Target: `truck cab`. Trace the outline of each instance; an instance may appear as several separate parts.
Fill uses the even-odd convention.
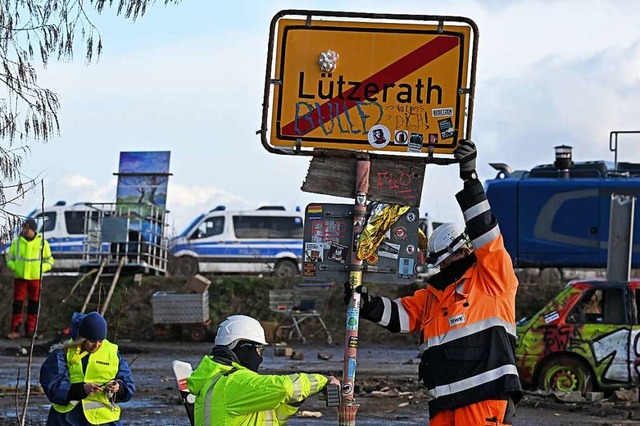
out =
[[[498,176],[485,182],[486,195],[499,223],[506,247],[516,267],[606,268],[609,233],[609,223],[612,194],[640,195],[640,164],[630,163],[616,163],[604,161],[572,162],[568,168],[554,164],[539,165],[529,170],[512,171],[505,164],[492,164],[498,171]],[[634,244],[632,254],[632,264],[634,268],[640,267],[640,245]],[[632,240],[640,241],[640,226],[635,226]],[[635,208],[634,223],[640,223],[640,210]]]

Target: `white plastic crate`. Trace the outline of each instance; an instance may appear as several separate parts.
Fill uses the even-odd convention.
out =
[[[158,291],[153,294],[151,299],[153,320],[153,324],[169,324],[202,323],[210,319],[209,304],[209,298],[208,291],[196,294],[184,294],[166,291]]]

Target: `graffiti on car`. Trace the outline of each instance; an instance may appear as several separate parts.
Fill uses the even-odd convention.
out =
[[[601,280],[572,282],[541,310],[529,320],[520,322],[517,327],[518,341],[516,349],[516,358],[520,377],[524,383],[542,388],[548,391],[560,391],[576,390],[585,392],[595,387],[603,389],[637,385],[640,381],[640,327],[634,293],[640,290],[640,282],[636,280],[614,284]]]

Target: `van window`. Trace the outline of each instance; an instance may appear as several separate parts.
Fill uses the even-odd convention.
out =
[[[298,217],[266,216],[234,216],[233,220],[236,238],[288,238],[303,239],[303,223],[302,218]]]
[[[99,228],[100,216],[98,211],[92,210],[94,211],[65,211],[65,221],[68,234],[73,235],[85,234],[85,220],[90,216],[90,221],[88,224],[88,230],[96,230]],[[109,217],[110,213],[106,211],[102,213],[104,217]]]
[[[46,212],[43,214],[42,212],[34,217],[38,225],[38,232],[42,233],[51,231],[55,228],[56,216],[56,212]]]
[[[84,229],[85,211],[65,211],[65,221],[68,234],[72,235],[77,234],[84,234]]]
[[[224,229],[224,216],[216,216],[218,217],[213,217],[206,220],[199,225],[194,232],[191,238],[194,239],[200,239],[222,234]]]

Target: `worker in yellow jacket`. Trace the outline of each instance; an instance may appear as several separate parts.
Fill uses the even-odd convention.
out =
[[[194,415],[196,426],[230,425],[283,425],[295,413],[306,398],[319,392],[329,383],[340,385],[336,377],[317,374],[297,373],[285,375],[260,375],[258,370],[263,359],[262,354],[266,343],[264,330],[259,322],[253,318],[242,315],[232,315],[221,323],[218,329],[211,355],[205,356],[198,367],[187,380],[188,390],[196,396]]]
[[[37,226],[34,219],[27,219],[24,224],[20,236],[13,241],[6,257],[6,264],[14,273],[14,286],[11,329],[6,337],[13,340],[20,337],[20,328],[22,324],[25,298],[28,297],[26,329],[25,333],[27,337],[33,337],[39,309],[40,287],[41,274],[51,270],[54,263],[49,244],[37,231]]]
[[[91,425],[122,426],[120,403],[128,402],[135,394],[135,383],[128,363],[120,354],[117,345],[107,340],[107,324],[103,316],[97,312],[91,312],[87,314],[74,312],[69,331],[70,340],[53,346],[50,353],[43,363],[40,370],[40,384],[51,404],[46,424],[48,426],[87,426]]]

